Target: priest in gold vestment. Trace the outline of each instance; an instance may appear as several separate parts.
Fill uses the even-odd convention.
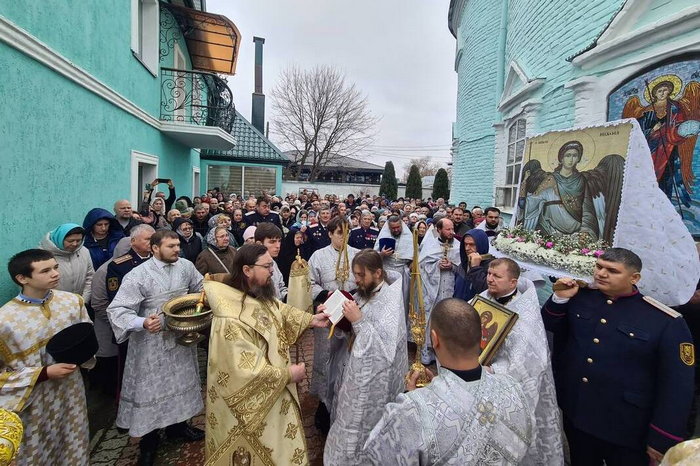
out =
[[[204,282],[204,287],[213,315],[210,339],[206,402],[206,456],[208,465],[300,465],[309,464],[296,384],[306,376],[304,364],[290,364],[289,348],[307,328],[328,326],[327,317],[324,313],[313,315],[277,301],[271,280],[274,264],[266,248],[259,244],[246,244],[238,250],[230,276],[224,279],[225,283],[208,280]]]

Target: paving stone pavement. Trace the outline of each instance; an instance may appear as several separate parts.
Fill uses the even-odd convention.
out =
[[[130,438],[126,432],[122,432],[113,424],[116,417],[116,407],[113,400],[94,389],[87,387],[91,438],[91,464],[95,466],[127,466],[135,464],[138,458],[138,440]],[[313,332],[306,331],[296,346],[290,348],[291,357],[294,362],[305,362],[307,378],[298,387],[302,414],[307,443],[309,459],[312,466],[322,465],[323,449],[325,438],[314,426],[314,415],[318,405],[318,399],[308,393],[313,361]],[[183,444],[162,438],[155,465],[183,466],[204,464],[204,441]],[[204,350],[199,351],[200,366],[200,375],[205,388],[206,372],[206,354]],[[204,429],[204,413],[193,419],[193,425]]]

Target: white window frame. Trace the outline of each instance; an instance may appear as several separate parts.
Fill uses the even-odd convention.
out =
[[[152,75],[157,76],[159,64],[159,45],[160,9],[158,0],[131,0],[131,49],[133,54],[144,66]]]
[[[158,178],[159,168],[159,159],[157,156],[133,150],[131,152],[131,162],[130,171],[131,175],[130,186],[130,195],[132,206],[136,211],[140,208],[143,193],[145,190],[145,183],[140,183],[138,173],[139,165],[144,165],[150,167],[148,176],[144,175],[142,181],[150,182],[154,179]]]
[[[200,167],[194,166],[192,168],[192,198],[197,197],[201,194],[200,190],[201,180],[201,176]]]
[[[495,206],[501,208],[506,212],[511,213],[515,210],[515,206],[517,202],[517,189],[519,184],[520,172],[525,151],[528,125],[528,120],[525,115],[520,114],[508,122],[503,128],[504,150],[502,175],[497,178],[501,181],[496,185],[495,200]],[[506,191],[510,191],[510,202],[506,204]],[[522,123],[524,125],[521,135],[518,131],[518,125]],[[508,169],[511,168],[511,180],[508,179]],[[515,136],[511,140],[511,131],[515,131]],[[512,159],[508,159],[512,149],[513,156]],[[518,145],[520,142],[520,153],[518,153]]]

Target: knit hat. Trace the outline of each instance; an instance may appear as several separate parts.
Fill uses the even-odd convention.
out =
[[[246,241],[251,238],[254,238],[256,229],[256,226],[250,226],[245,229],[243,236],[244,241]]]
[[[175,208],[180,211],[181,215],[187,212],[188,206],[187,202],[183,199],[182,199],[175,202]]]

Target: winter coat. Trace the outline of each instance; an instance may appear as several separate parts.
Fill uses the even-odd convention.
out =
[[[59,272],[60,274],[59,283],[56,289],[82,295],[85,302],[89,302],[91,293],[91,285],[94,272],[93,264],[89,250],[82,245],[73,252],[66,251],[56,246],[50,238],[50,232],[48,232],[40,242],[39,247],[44,250],[51,252],[54,256],[59,265]]]
[[[101,208],[94,208],[88,212],[84,220],[83,225],[85,232],[84,246],[89,250],[92,259],[93,269],[95,270],[112,257],[114,249],[120,239],[125,236],[123,229],[113,214],[106,210]],[[108,240],[106,248],[101,247],[94,238],[92,234],[92,229],[94,224],[100,219],[107,219],[111,223],[108,232]]]

